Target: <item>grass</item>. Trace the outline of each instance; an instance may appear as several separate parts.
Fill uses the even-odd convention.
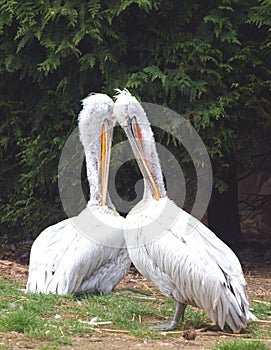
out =
[[[222,344],[218,344],[213,347],[213,350],[270,350],[270,347],[260,341],[256,341],[252,342],[253,341],[247,342],[241,340],[237,340],[239,341],[227,342],[226,342]]]
[[[80,296],[82,297],[32,294],[25,294],[19,289],[24,287],[10,280],[0,279],[0,332],[10,332],[14,331],[25,334],[31,339],[38,339],[51,342],[50,349],[58,349],[63,345],[71,345],[70,337],[88,334],[96,334],[100,330],[107,329],[123,331],[140,338],[152,339],[165,338],[158,332],[148,330],[152,321],[170,321],[174,313],[175,305],[170,299],[162,297],[157,300],[150,298],[139,298],[136,293],[132,295],[118,295],[114,293],[106,296]],[[248,339],[239,342],[229,342],[217,345],[216,350],[232,350],[236,349],[253,350],[263,350],[268,349],[264,343],[256,343],[255,338],[271,337],[271,325],[263,327],[258,323],[251,323],[248,329],[242,336]],[[188,307],[185,316],[185,320],[179,329],[200,328],[210,322],[203,311]],[[253,304],[253,311],[259,319],[267,319],[271,312],[271,303],[267,301],[262,303]],[[88,322],[95,317],[104,322],[110,322],[110,324],[94,326]],[[10,349],[4,344],[0,344],[0,350]],[[180,336],[180,334],[173,334],[166,337]],[[49,348],[45,345],[39,348],[44,349]],[[139,292],[143,294],[144,290]]]
[[[252,301],[250,304],[251,304],[251,310],[256,316],[259,320],[268,320],[271,322],[271,301],[265,300],[261,300],[263,301],[257,302],[257,303]],[[271,323],[267,324],[264,325],[260,323],[254,322],[250,324],[248,329],[249,333],[245,334],[244,337],[249,338],[254,338],[271,337]]]
[[[258,339],[271,338],[271,324],[266,324],[263,328],[261,323],[254,322],[249,324],[248,329],[244,331],[246,333],[242,334],[244,340],[240,340],[225,342],[221,344],[217,344],[211,349],[216,350],[270,350],[270,346],[264,343],[264,341],[256,340]],[[270,317],[271,315],[271,301],[263,300],[257,303],[252,301],[251,304],[252,306],[251,311],[256,315],[259,320],[264,320],[268,319],[271,321]]]
[[[22,287],[11,281],[2,280],[0,284],[0,331],[5,332],[16,331],[38,339],[48,339],[52,340],[64,335],[64,336],[84,334],[87,332],[95,332],[95,326],[90,325],[88,321],[97,317],[104,322],[112,322],[105,328],[124,330],[135,336],[153,338],[161,338],[161,334],[149,330],[149,321],[153,320],[157,321],[161,320],[165,322],[171,319],[173,315],[175,306],[171,300],[167,298],[162,298],[160,302],[150,299],[141,299],[135,296],[121,295],[112,294],[105,296],[81,296],[83,297],[49,295],[25,294],[18,288]],[[182,326],[185,328],[198,327],[209,321],[205,318],[203,311],[196,312],[190,308],[186,312],[186,321]]]

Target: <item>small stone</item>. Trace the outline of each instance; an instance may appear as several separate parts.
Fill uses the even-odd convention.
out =
[[[90,321],[91,324],[95,324],[100,322],[103,320],[99,317],[93,317]]]
[[[183,332],[183,337],[187,340],[195,340],[195,339],[197,335],[195,330],[194,329],[190,329],[188,330]]]

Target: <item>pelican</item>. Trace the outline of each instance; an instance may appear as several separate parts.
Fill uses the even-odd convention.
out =
[[[125,244],[123,232],[123,219],[113,208],[107,190],[110,154],[114,122],[112,118],[113,102],[106,94],[91,94],[82,101],[83,107],[79,115],[79,125],[80,139],[83,145],[86,157],[87,175],[90,188],[90,198],[85,209],[76,217],[67,219],[47,228],[37,237],[32,246],[30,255],[29,274],[26,288],[26,292],[39,293],[67,294],[72,293],[79,294],[83,293],[108,294],[120,281],[126,275],[131,263]],[[85,230],[86,234],[81,233]]]
[[[153,134],[147,117],[142,107],[138,102],[127,90],[119,91],[115,101],[113,113],[119,123],[126,133],[144,179],[145,186],[143,198],[133,209],[126,218],[124,235],[131,260],[141,274],[153,282],[160,290],[164,294],[176,302],[175,314],[171,323],[152,327],[154,329],[167,331],[175,329],[179,322],[183,320],[185,309],[187,305],[203,308],[212,321],[223,329],[226,322],[234,332],[238,332],[243,328],[247,327],[247,321],[256,319],[254,315],[249,311],[244,278],[239,260],[230,248],[226,245],[210,230],[198,220],[180,208],[167,197],[163,181],[162,173],[155,145]]]

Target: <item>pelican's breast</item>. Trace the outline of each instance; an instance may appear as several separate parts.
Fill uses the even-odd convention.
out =
[[[78,216],[71,219],[72,224],[78,233],[89,240],[93,241],[108,247],[117,248],[121,248],[125,247],[124,232],[124,218],[118,215],[118,214],[107,207],[94,206],[92,207],[86,207]]]

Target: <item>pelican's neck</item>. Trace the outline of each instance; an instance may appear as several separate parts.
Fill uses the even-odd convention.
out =
[[[154,136],[151,128],[149,123],[145,124],[141,127],[142,134],[142,138],[143,146],[147,164],[150,170],[159,191],[161,198],[166,197],[166,192],[163,180],[163,176],[161,168],[160,162],[156,148]],[[150,198],[151,194],[149,187],[150,186],[146,186],[146,181],[144,181],[145,185],[144,190],[144,199]]]
[[[106,182],[108,177],[108,170],[113,128],[114,123],[110,121],[112,115],[113,105],[111,98],[104,94],[91,94],[83,100],[83,108],[80,112],[78,119],[78,128],[79,126],[80,139],[83,145],[85,154],[87,175],[90,189],[90,197],[88,205],[104,205],[104,193],[105,190],[107,195],[106,202],[107,205],[111,203],[107,191],[107,184],[103,183],[104,187],[102,189],[102,181]]]
[[[80,138],[83,145],[85,154],[87,175],[90,191],[88,206],[101,206],[102,200],[102,190],[101,179],[102,175],[101,154],[101,137],[93,137],[88,133],[88,129],[83,129],[85,130],[81,130],[81,134]],[[106,198],[106,206],[114,211],[116,210],[110,198],[109,193],[107,193]]]
[[[91,120],[88,114],[88,109],[82,111],[79,120],[79,125],[80,139],[84,148],[86,163],[87,176],[90,190],[90,197],[88,205],[101,205],[102,201],[102,188],[101,183],[102,173],[102,169],[101,161],[102,163],[101,150],[101,136],[102,124]]]
[[[150,189],[149,190],[149,186],[146,179],[142,180],[144,181],[144,189],[143,194],[142,201],[146,203],[153,199],[152,193]]]
[[[101,177],[101,149],[100,136],[95,139],[82,141],[84,148],[86,161],[86,165],[87,175],[90,191],[90,197],[87,205],[101,205],[102,198]]]

